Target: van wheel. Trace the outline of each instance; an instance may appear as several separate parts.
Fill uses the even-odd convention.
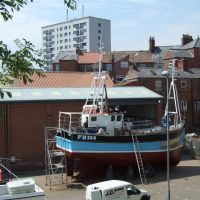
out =
[[[141,198],[141,200],[150,200],[150,199],[148,195],[143,195]]]

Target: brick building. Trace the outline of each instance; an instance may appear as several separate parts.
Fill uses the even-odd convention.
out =
[[[186,121],[186,132],[200,132],[200,68],[190,68],[189,70],[185,71],[181,69],[176,69],[176,80],[177,90],[179,98],[181,112],[182,116]],[[130,69],[123,82],[118,85],[125,86],[142,85],[166,97],[166,78],[161,75],[163,70],[164,69],[146,68],[130,68]],[[170,69],[169,70],[170,73]]]

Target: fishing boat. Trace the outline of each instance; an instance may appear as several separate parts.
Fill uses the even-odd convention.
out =
[[[31,178],[20,178],[15,175],[4,166],[0,163],[0,167],[7,171],[15,177],[13,180],[5,181],[0,182],[0,200],[16,200],[14,199],[20,200],[24,199],[31,200],[44,200],[45,198],[45,194],[43,190],[38,186],[36,185],[35,181]]]
[[[169,145],[170,157],[170,165],[177,165],[180,160],[182,147],[184,142],[184,122],[181,118],[176,87],[173,74],[168,94],[175,106],[172,110],[165,110],[161,125],[157,126],[155,124],[152,120],[138,120],[126,117],[126,113],[122,112],[119,110],[109,110],[107,91],[105,84],[107,73],[101,70],[101,64],[99,66],[99,71],[95,73],[89,92],[88,96],[81,112],[59,112],[59,123],[56,136],[56,146],[63,151],[66,152],[67,160],[69,161],[78,158],[83,161],[100,165],[115,165],[138,166],[142,160],[143,165],[161,165],[166,163],[167,145]],[[99,64],[101,62],[101,54],[100,56]],[[174,72],[174,67],[171,71]]]

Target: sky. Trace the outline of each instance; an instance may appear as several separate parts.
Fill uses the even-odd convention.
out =
[[[77,0],[77,10],[74,11],[68,10],[68,19],[81,18],[83,15],[97,17],[111,20],[111,49],[116,51],[131,50],[147,50],[149,46],[148,41],[150,36],[155,37],[156,46],[181,45],[181,38],[183,34],[190,34],[195,40],[200,34],[200,0],[116,0]],[[33,3],[29,2],[28,5],[21,9],[21,11],[13,13],[13,19],[5,23],[1,17],[0,20],[0,40],[7,44],[11,50],[15,50],[16,48],[13,41],[16,39],[20,39],[25,38],[31,41],[37,49],[41,49],[41,27],[65,21],[67,20],[67,9],[64,5],[63,0],[34,0]],[[82,10],[84,6],[84,13]]]

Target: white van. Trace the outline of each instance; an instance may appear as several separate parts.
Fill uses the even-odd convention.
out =
[[[85,199],[88,200],[133,200],[150,200],[150,196],[147,191],[139,189],[138,189],[128,182],[117,180],[108,180],[110,181],[106,181],[93,184],[87,186],[86,190],[86,194]]]

